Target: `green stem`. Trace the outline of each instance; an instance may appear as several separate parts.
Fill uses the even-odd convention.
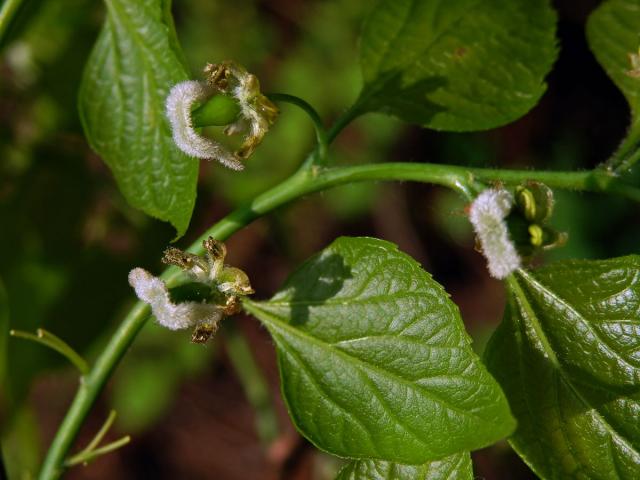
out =
[[[9,27],[22,5],[24,0],[5,0],[0,9],[0,47],[3,42],[8,31]]]
[[[272,404],[269,386],[262,372],[256,363],[246,339],[238,330],[235,324],[231,322],[225,322],[223,328],[226,349],[232,364],[240,380],[246,396],[256,416],[256,426],[259,437],[266,446],[278,437],[278,423],[276,414]]]
[[[86,451],[84,450],[78,454],[72,457],[67,461],[65,463],[65,467],[70,467],[81,464],[85,465],[97,458],[113,451],[129,443],[132,438],[128,435],[94,450]]]
[[[640,160],[640,144],[636,141],[633,146],[629,148],[629,151],[621,159],[613,169],[613,172],[617,174],[623,174],[630,171],[633,166]]]
[[[39,475],[39,480],[50,480],[58,478],[62,473],[64,459],[74,440],[81,425],[101,390],[145,323],[150,313],[150,308],[144,303],[138,302],[124,319],[96,361],[94,366],[81,384],[71,405],[50,447]],[[305,185],[309,183],[309,171],[301,170],[274,188],[259,196],[251,203],[236,210],[218,222],[197,240],[189,249],[192,253],[203,253],[202,241],[210,236],[223,241],[256,218],[302,194]],[[176,267],[170,267],[161,276],[169,287],[176,285],[181,273]]]
[[[613,174],[620,175],[627,173],[640,159],[640,126],[635,121],[630,127],[629,132],[620,145],[608,161],[602,164],[600,168]]]
[[[306,101],[298,97],[289,94],[279,93],[271,93],[266,96],[271,100],[277,102],[285,102],[297,106],[305,112],[314,124],[318,146],[317,153],[317,159],[314,163],[321,165],[326,163],[328,148],[329,143],[326,130],[324,126],[321,118],[317,111]]]
[[[9,334],[14,337],[30,340],[48,347],[58,352],[70,361],[80,371],[81,375],[85,375],[89,373],[89,367],[87,363],[77,352],[61,339],[53,334],[43,329],[37,329],[36,334],[15,330],[10,330]]]
[[[327,134],[327,140],[330,145],[336,137],[341,133],[343,129],[347,126],[356,118],[362,114],[359,108],[359,103],[361,102],[357,102],[353,105],[340,116],[332,126]]]
[[[51,445],[42,467],[39,479],[56,479],[62,474],[64,460],[83,421],[104,385],[144,324],[150,312],[146,304],[138,302],[124,319],[97,360],[92,369],[81,384],[71,405]]]
[[[415,181],[440,185],[455,189],[468,197],[473,195],[473,182],[501,182],[508,185],[513,185],[529,180],[542,182],[553,188],[581,191],[614,193],[640,202],[640,189],[623,183],[616,178],[600,170],[577,172],[563,172],[469,168],[448,165],[407,163],[382,163],[356,166],[312,169],[302,168],[295,174],[222,219],[205,232],[188,250],[193,253],[203,254],[202,241],[210,236],[222,241],[257,218],[299,197],[344,184],[363,181],[386,181],[390,180]],[[123,321],[81,385],[71,406],[53,441],[40,473],[40,480],[56,479],[61,473],[63,461],[83,421],[104,385],[144,324],[150,312],[146,304],[138,302]],[[179,269],[172,267],[164,272],[162,277],[170,287],[175,286],[179,279]]]
[[[106,420],[100,429],[94,437],[87,446],[83,450],[83,452],[90,452],[96,449],[96,448],[100,443],[111,427],[116,418],[116,414],[115,410],[111,410]]]

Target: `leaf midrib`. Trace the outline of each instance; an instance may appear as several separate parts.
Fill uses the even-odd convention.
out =
[[[153,110],[160,118],[164,118],[163,111],[158,105],[164,105],[164,99],[158,95],[158,81],[156,77],[156,70],[148,57],[157,56],[157,48],[147,42],[139,33],[136,27],[118,0],[108,1],[109,32],[112,40],[118,47],[120,40],[113,22],[118,22],[124,26],[136,48],[145,70],[152,74],[143,76],[149,83],[148,89],[143,88],[143,96],[147,96],[152,99]],[[176,207],[175,192],[168,202],[169,208],[158,209],[159,202],[157,198],[153,198],[151,205],[146,201],[148,211],[158,217],[164,217],[162,211],[170,211]],[[161,127],[159,124],[155,131],[155,136],[161,136],[160,142],[152,141],[151,151],[158,149],[166,153],[167,149],[167,140],[161,131]],[[175,61],[173,67],[183,72],[186,78],[186,72],[183,65],[176,56],[175,52],[171,47],[162,56],[170,55]],[[144,99],[136,110],[137,121],[144,123]],[[157,29],[164,24],[162,14],[160,19],[151,17],[149,21],[154,24],[153,28]],[[146,194],[153,194],[159,191],[156,187]],[[119,127],[121,132],[125,122],[120,120]],[[122,82],[117,81],[118,89],[122,91]],[[144,142],[138,139],[135,145],[139,145]],[[142,145],[143,150],[149,151],[146,145]],[[119,72],[120,68],[114,64],[114,68]],[[118,163],[117,168],[121,170],[122,164]],[[168,71],[167,80],[172,78]],[[143,11],[147,9],[146,5],[142,7]],[[124,170],[130,173],[131,168]],[[167,37],[169,48],[171,45]],[[166,164],[163,169],[169,168]],[[137,79],[139,85],[141,80]]]
[[[612,438],[618,439],[622,443],[630,450],[640,457],[640,453],[630,441],[629,441],[611,425],[605,418],[582,394],[572,381],[569,375],[565,372],[557,358],[541,327],[537,317],[520,286],[515,278],[512,275],[508,280],[510,287],[516,285],[516,289],[520,292],[519,296],[528,314],[525,320],[529,320],[534,329],[535,333],[541,335],[540,341],[546,354],[551,358],[555,358],[555,362],[552,361],[553,366],[561,380],[569,387],[579,401],[589,409],[599,421],[601,425],[605,428]],[[522,273],[525,271],[519,268],[518,273]],[[559,401],[556,407],[559,408]]]
[[[306,334],[300,330],[295,328],[270,312],[260,308],[259,304],[251,301],[245,301],[244,306],[249,312],[257,316],[256,311],[262,314],[272,322],[266,321],[281,330],[288,333],[293,336],[314,344],[319,348],[332,353],[343,358],[344,362],[358,364],[359,369],[366,371],[368,369],[376,372],[383,377],[402,384],[410,389],[414,389],[424,393],[426,397],[430,398],[432,402],[440,404],[452,411],[457,413],[464,417],[472,417],[477,419],[481,423],[486,424],[490,424],[491,422],[476,414],[475,410],[462,410],[452,405],[432,392],[401,377],[362,360],[334,347],[330,344]]]
[[[328,299],[322,300],[310,300],[288,301],[287,300],[269,301],[269,305],[289,307],[287,306],[340,306],[358,304],[363,304],[383,302],[388,299],[392,304],[394,299],[406,299],[414,297],[420,298],[424,298],[428,295],[432,295],[432,291],[416,291],[389,293],[364,297],[356,293],[354,296],[344,297],[333,296],[334,299],[340,299],[337,301]]]
[[[618,354],[605,338],[604,340],[601,335],[590,323],[586,317],[577,310],[574,306],[554,292],[549,289],[534,277],[522,269],[517,272],[524,277],[529,282],[542,294],[552,298],[551,299],[564,307],[576,316],[581,322],[593,335],[598,342],[606,348],[607,352],[611,354],[611,356],[618,359],[627,366],[634,370],[638,370],[638,366],[629,363],[625,358]],[[539,328],[543,331],[541,324]]]

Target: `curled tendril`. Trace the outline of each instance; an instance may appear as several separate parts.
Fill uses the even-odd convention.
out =
[[[174,142],[184,152],[193,157],[216,160],[231,169],[240,170],[244,168],[242,161],[248,158],[260,143],[277,116],[278,111],[274,104],[260,92],[260,86],[257,77],[249,73],[242,67],[231,61],[226,61],[219,64],[208,64],[204,70],[207,80],[203,81],[190,80],[176,84],[171,90],[166,101],[166,113],[171,125]],[[223,130],[226,135],[243,134],[244,138],[240,148],[234,152],[215,140],[204,136],[197,132],[193,124],[192,111],[196,104],[202,104],[216,94],[231,96],[240,106],[240,113],[237,119]]]

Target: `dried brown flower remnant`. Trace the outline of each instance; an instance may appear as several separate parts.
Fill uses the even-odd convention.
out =
[[[247,72],[243,67],[230,60],[217,64],[207,64],[204,71],[208,81],[190,80],[176,84],[171,90],[166,101],[166,114],[171,124],[174,142],[184,152],[191,156],[206,159],[215,159],[231,169],[242,170],[244,166],[241,160],[247,159],[259,144],[278,115],[278,109],[260,90],[260,85],[256,76]],[[240,109],[240,113],[235,121],[227,126],[224,131],[225,135],[244,134],[243,142],[238,150],[233,152],[215,140],[202,135],[193,127],[192,110],[196,104],[205,102],[215,95],[227,95],[236,101]]]
[[[241,310],[240,297],[254,293],[248,277],[242,270],[225,264],[226,246],[221,242],[209,237],[203,243],[206,255],[200,256],[171,247],[164,251],[162,262],[179,267],[193,283],[204,287],[205,293],[199,292],[198,300],[175,301],[165,283],[159,278],[140,268],[133,269],[129,276],[129,281],[140,299],[151,306],[153,314],[161,325],[174,330],[194,327],[192,338],[193,343],[204,343],[215,333],[222,318],[237,313]]]

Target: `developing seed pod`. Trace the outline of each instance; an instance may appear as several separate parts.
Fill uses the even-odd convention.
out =
[[[518,208],[527,220],[534,223],[542,223],[548,220],[551,216],[553,212],[554,202],[553,192],[550,188],[543,184],[538,182],[528,182],[524,185],[518,186],[515,191],[515,201]]]
[[[516,207],[507,218],[508,225],[512,238],[521,257],[528,259],[541,251],[557,247],[566,244],[567,235],[556,231],[552,228],[546,225],[553,212],[554,202],[553,190],[539,182],[529,182],[515,188],[515,199]]]

